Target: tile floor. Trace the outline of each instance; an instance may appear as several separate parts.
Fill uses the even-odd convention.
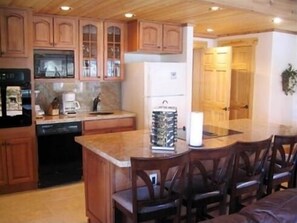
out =
[[[3,223],[87,223],[87,219],[85,216],[84,189],[83,183],[76,183],[67,185],[49,188],[3,195],[0,195],[0,222]]]

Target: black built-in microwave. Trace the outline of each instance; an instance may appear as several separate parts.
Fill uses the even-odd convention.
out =
[[[49,79],[50,78],[74,78],[75,74],[74,57],[74,51],[72,50],[34,50],[34,78],[45,78]]]

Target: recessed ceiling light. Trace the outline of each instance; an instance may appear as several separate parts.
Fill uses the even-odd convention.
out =
[[[282,22],[282,19],[278,17],[274,17],[276,18],[273,18],[272,22],[273,20],[273,23],[278,24]]]
[[[213,6],[208,9],[211,11],[217,11],[221,8],[218,6]]]
[[[64,11],[68,11],[72,8],[69,6],[61,6],[60,9]]]
[[[210,28],[206,28],[208,29],[205,31],[209,32],[213,32],[214,30]]]
[[[125,17],[127,18],[131,18],[135,16],[133,13],[125,13]]]

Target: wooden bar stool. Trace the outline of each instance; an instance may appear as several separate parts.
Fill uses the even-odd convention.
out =
[[[207,207],[212,204],[218,204],[214,207],[219,210],[220,215],[226,214],[227,206],[227,194],[228,184],[231,177],[231,172],[233,163],[234,151],[234,144],[231,145],[214,149],[193,149],[190,151],[189,178],[189,183],[185,190],[184,204],[187,208],[187,221],[192,223],[192,209],[196,209],[195,222],[213,217],[208,214],[208,212],[214,209]]]
[[[272,136],[262,141],[246,142],[237,142],[235,145],[235,158],[229,192],[230,194],[229,213],[233,213],[238,211],[244,206],[245,202],[251,202],[256,199],[257,200],[262,198],[264,191],[263,187],[265,174],[265,167],[272,139]]]
[[[135,223],[151,220],[156,220],[159,222],[166,222],[171,219],[175,222],[180,222],[180,217],[182,198],[182,194],[186,178],[187,168],[189,159],[188,156],[188,152],[177,155],[172,155],[164,157],[142,158],[131,158],[132,184],[132,188],[127,190],[121,191],[112,195],[116,210],[116,222],[121,222],[121,215],[123,214],[129,218]],[[150,173],[158,173],[158,183],[154,185],[149,176]],[[171,189],[179,187],[181,191],[174,191]]]
[[[296,187],[296,176],[297,154],[297,135],[287,136],[275,135],[273,144],[272,149],[272,153],[269,166],[269,169],[266,181],[267,187],[267,194],[271,194],[273,190],[280,190],[281,187],[284,188],[281,184],[287,182],[288,184],[287,188]]]

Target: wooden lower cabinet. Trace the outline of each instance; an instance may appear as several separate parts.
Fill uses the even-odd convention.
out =
[[[0,142],[0,194],[32,189],[37,187],[35,168],[35,153],[33,141],[33,137],[29,136],[27,137],[13,138],[1,139]]]
[[[116,118],[108,119],[92,120],[84,121],[83,124],[83,135],[92,134],[99,134],[115,132],[128,131],[135,130],[136,128],[136,122],[135,117],[127,117],[125,118]]]
[[[89,220],[89,223],[110,223],[114,222],[114,209],[112,199],[112,195],[114,192],[122,190],[131,187],[131,181],[129,171],[131,170],[128,168],[120,168],[115,166],[110,162],[89,150],[85,148],[83,150],[83,159],[84,179],[85,187],[86,209],[86,214]]]
[[[112,199],[112,194],[117,191],[123,190],[131,187],[131,179],[129,179],[129,168],[121,168],[117,167],[105,159],[85,148],[83,148],[83,169],[85,188],[86,210],[86,214],[89,220],[89,223],[110,223],[114,222],[114,211]],[[98,134],[136,130],[136,122],[135,117],[127,117],[123,118],[118,118],[94,120],[83,121],[83,135],[94,134]]]

